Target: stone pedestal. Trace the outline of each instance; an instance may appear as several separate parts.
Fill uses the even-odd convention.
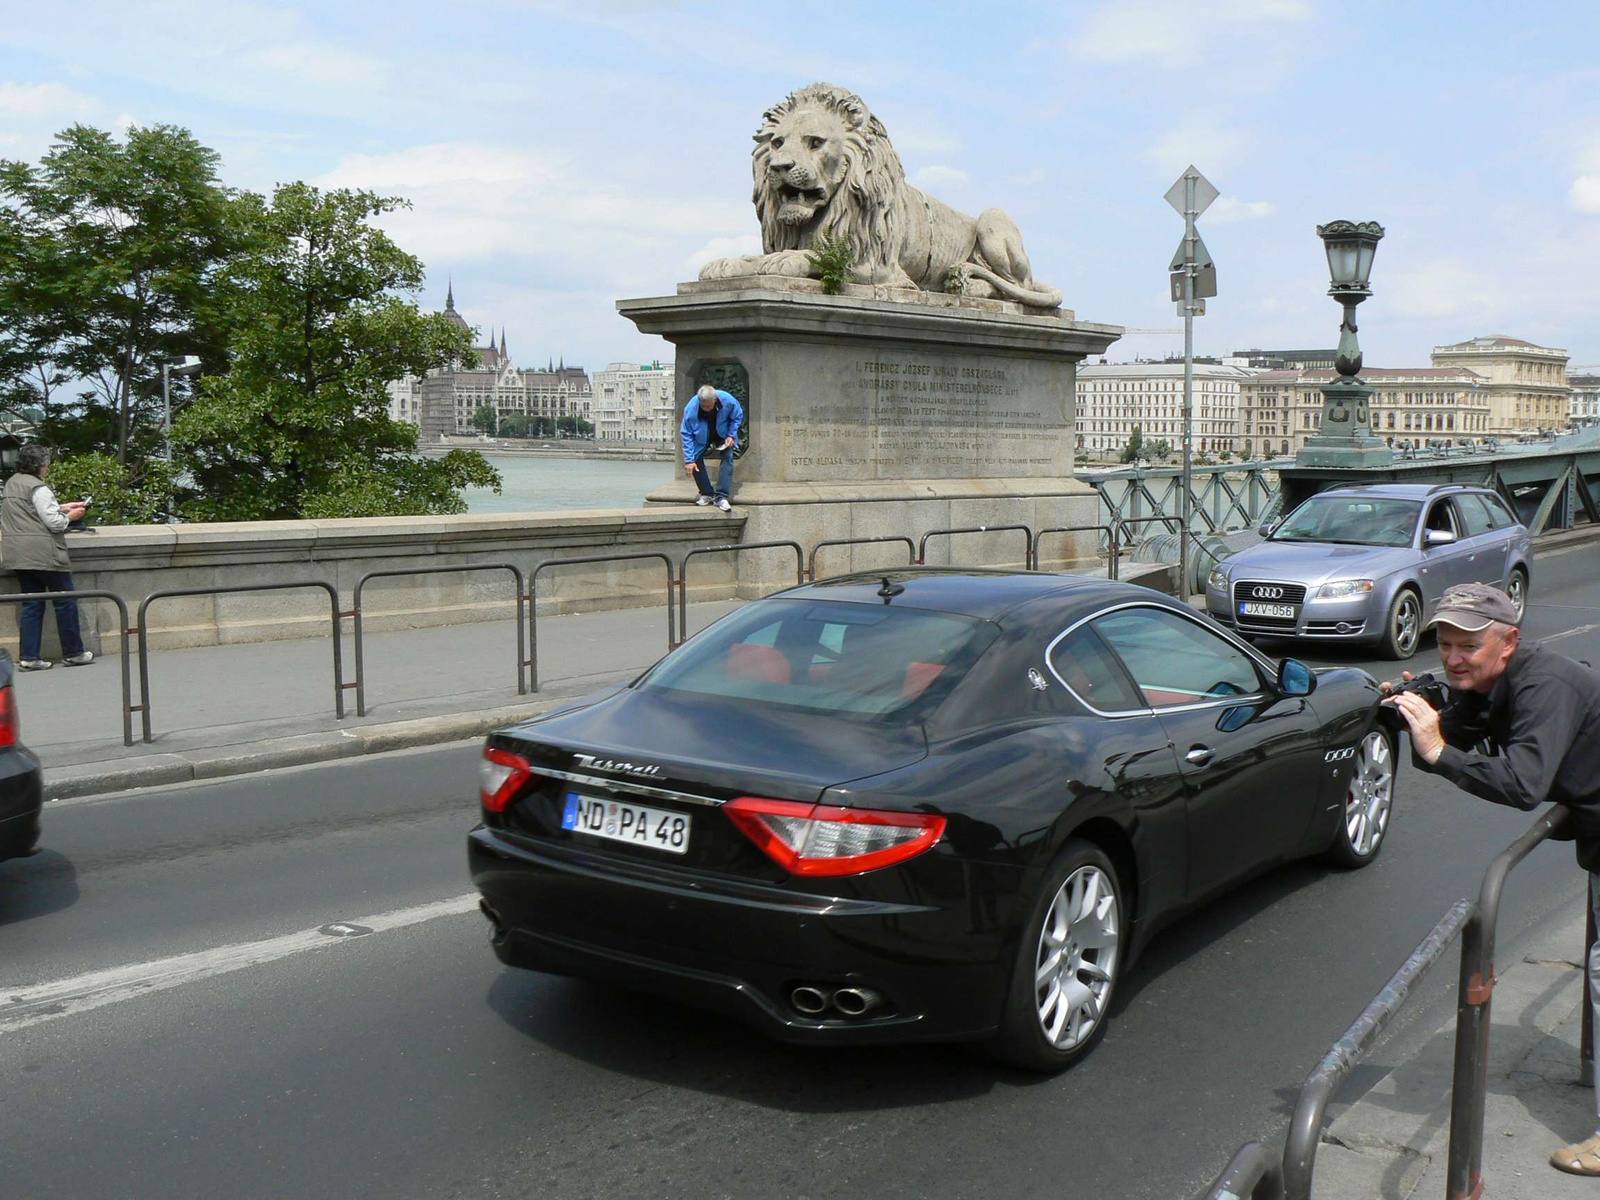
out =
[[[931,529],[1026,524],[1035,529],[1095,523],[1099,506],[1092,488],[1073,479],[1075,366],[1087,355],[1102,353],[1122,332],[1119,327],[1077,322],[1071,312],[917,291],[848,285],[841,296],[824,295],[816,281],[758,277],[681,285],[675,296],[621,301],[617,308],[643,332],[661,335],[676,345],[676,389],[679,412],[704,381],[739,393],[747,409],[748,438],[737,463],[733,504],[747,518],[744,541],[793,539],[807,546],[822,539],[921,534]],[[928,546],[928,562],[1022,567],[1026,557],[1022,533],[995,533],[936,539]],[[905,562],[904,549],[877,546],[825,550],[818,566],[822,575]],[[1094,534],[1046,539],[1045,567],[1093,558]],[[752,552],[740,578],[754,589],[781,582],[787,569],[780,554]],[[648,498],[654,504],[692,503],[696,490],[677,465],[673,479]]]
[[[1296,455],[1297,465],[1312,467],[1365,467],[1386,466],[1393,462],[1393,450],[1371,431],[1371,400],[1374,390],[1357,379],[1340,379],[1323,388],[1324,410],[1319,432],[1308,439]]]

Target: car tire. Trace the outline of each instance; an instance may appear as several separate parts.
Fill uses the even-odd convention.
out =
[[[1404,587],[1397,593],[1388,610],[1382,635],[1378,643],[1378,650],[1383,657],[1393,660],[1406,660],[1415,653],[1421,638],[1423,623],[1423,608],[1420,596],[1412,587]]]
[[[1512,567],[1508,575],[1505,590],[1515,606],[1519,624],[1525,615],[1528,592],[1528,574],[1522,566]]]
[[[1376,727],[1365,734],[1354,750],[1354,762],[1336,832],[1325,854],[1326,859],[1335,865],[1355,869],[1369,865],[1381,852],[1393,814],[1396,771],[1395,751],[1398,739],[1383,727]]]
[[[1047,870],[1023,933],[994,1050],[1003,1060],[1032,1071],[1054,1073],[1066,1069],[1089,1053],[1104,1034],[1127,946],[1126,911],[1122,883],[1109,857],[1095,844],[1075,839],[1068,841]],[[1069,1006],[1064,984],[1079,1003]]]

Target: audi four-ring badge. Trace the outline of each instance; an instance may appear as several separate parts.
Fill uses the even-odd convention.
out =
[[[820,1046],[899,1041],[977,1041],[1029,1069],[1058,1070],[1088,1052],[1103,1033],[1129,965],[1164,922],[1275,863],[1315,854],[1358,868],[1379,854],[1394,810],[1395,740],[1373,678],[1356,668],[1313,671],[1292,659],[1276,663],[1190,607],[1141,587],[1052,575],[909,569],[821,581],[748,604],[690,639],[633,682],[489,736],[480,767],[481,823],[468,834],[468,860],[497,957],[512,967],[607,980],[660,993],[793,1042]],[[550,985],[528,985],[518,1006],[548,1003]]]
[[[1486,582],[1506,589],[1520,610],[1526,603],[1531,578],[1532,542],[1527,530],[1500,495],[1488,488],[1464,485],[1387,484],[1333,488],[1306,499],[1268,533],[1265,541],[1224,559],[1211,571],[1206,588],[1207,612],[1245,637],[1332,640],[1374,645],[1383,656],[1403,660],[1415,654],[1427,623],[1445,587],[1464,582]]]

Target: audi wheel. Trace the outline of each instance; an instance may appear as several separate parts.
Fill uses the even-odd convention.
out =
[[[1393,810],[1395,771],[1395,742],[1388,732],[1380,728],[1371,730],[1354,749],[1352,768],[1348,777],[1345,801],[1338,828],[1327,852],[1327,858],[1335,864],[1351,868],[1365,867],[1377,857],[1383,845]]]
[[[1406,660],[1415,653],[1423,628],[1423,611],[1420,596],[1408,586],[1398,592],[1388,611],[1383,634],[1377,646],[1381,655],[1392,660]]]

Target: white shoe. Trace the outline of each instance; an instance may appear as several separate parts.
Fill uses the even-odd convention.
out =
[[[92,652],[86,650],[77,655],[65,657],[63,661],[67,666],[76,666],[87,665],[94,660],[94,656]]]
[[[726,512],[731,511],[731,505],[729,501],[726,497],[719,497],[714,501],[719,510]]]
[[[696,497],[695,504],[698,506],[709,506],[712,502],[712,497],[702,494]]]
[[[39,659],[20,659],[17,664],[19,669],[25,671],[37,671],[48,670],[53,667],[53,663],[47,660]]]

